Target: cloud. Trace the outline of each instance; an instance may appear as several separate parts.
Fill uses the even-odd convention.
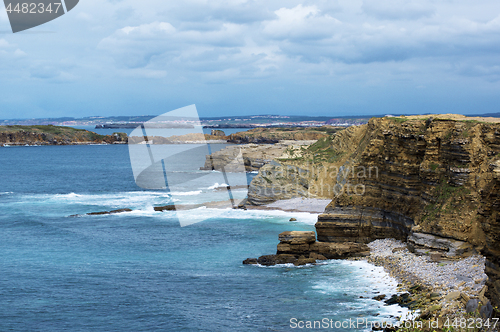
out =
[[[36,66],[30,69],[30,77],[34,79],[46,80],[55,83],[68,83],[76,81],[77,77],[73,74],[63,70],[59,68],[48,65],[43,66]]]
[[[432,16],[435,12],[435,7],[430,3],[425,3],[425,1],[409,0],[386,0],[382,1],[378,0],[363,0],[362,8],[365,13],[379,19],[386,20],[401,20],[399,19],[415,20],[426,17]]]
[[[5,34],[0,37],[0,71],[3,78],[3,87],[9,89],[13,79],[25,79],[42,90],[46,82],[73,82],[100,91],[110,86],[124,89],[138,82],[145,88],[140,91],[158,91],[168,84],[168,91],[182,91],[186,97],[194,90],[204,98],[215,100],[214,90],[221,96],[231,94],[241,87],[240,95],[244,96],[247,88],[265,95],[277,86],[283,87],[281,97],[300,100],[308,93],[316,94],[319,100],[334,102],[329,91],[322,96],[319,92],[326,86],[334,85],[345,93],[337,95],[346,105],[361,104],[360,100],[348,101],[352,91],[363,93],[363,88],[411,86],[411,92],[435,91],[435,82],[477,87],[483,84],[494,87],[499,83],[500,51],[500,5],[497,0],[478,0],[474,3],[464,0],[277,0],[273,1],[241,0],[197,0],[175,1],[151,0],[85,0],[65,16],[39,28],[39,32],[48,30],[57,32],[52,34]],[[7,31],[6,15],[0,13],[0,21]],[[252,101],[250,97],[244,102],[250,105]],[[140,97],[137,89],[129,88]],[[178,98],[178,93],[167,98]],[[277,96],[274,101],[278,105],[280,100]],[[286,95],[294,90],[294,96]]]
[[[305,6],[299,5],[292,8],[281,8],[275,11],[276,18],[264,23],[263,33],[274,39],[284,39],[296,41],[309,40],[320,40],[332,36],[342,23],[338,20],[328,15],[321,14],[317,6]]]
[[[387,63],[390,68],[396,68],[413,59],[420,59],[420,63],[434,62],[443,73],[470,77],[470,70],[449,70],[450,63],[462,57],[496,57],[500,51],[500,18],[481,19],[468,17],[465,12],[451,14],[444,11],[445,5],[435,6],[433,1],[393,0],[386,2],[363,0],[357,7],[354,3],[313,1],[301,3],[285,2],[264,6],[253,1],[239,0],[214,1],[188,0],[192,6],[187,7],[177,3],[170,8],[162,7],[158,10],[171,19],[124,26],[99,42],[98,49],[113,58],[119,76],[140,77],[172,80],[177,76],[206,83],[237,82],[274,77],[289,77],[295,73],[304,77],[321,75],[343,77],[356,77],[361,80],[356,64]],[[476,70],[477,75],[489,81],[493,78],[480,70]],[[122,8],[130,8],[131,4],[124,0]],[[245,8],[246,19],[239,8]],[[345,64],[339,72],[337,64]]]
[[[130,26],[120,29],[100,42],[98,47],[112,55],[119,67],[123,68],[176,71],[183,70],[201,75],[205,75],[209,81],[213,82],[218,72],[221,77],[226,78],[230,77],[237,78],[242,72],[247,77],[268,70],[276,59],[273,53],[273,47],[267,46],[263,47],[255,45],[251,40],[247,41],[248,27],[232,23],[219,24],[218,29],[204,30],[180,30],[167,22],[153,22],[153,23],[136,26]]]

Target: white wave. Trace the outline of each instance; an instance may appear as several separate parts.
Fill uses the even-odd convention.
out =
[[[257,174],[260,172],[256,171],[251,171],[250,174]]]
[[[308,268],[314,266],[314,264],[309,264],[309,263],[304,265],[296,266],[292,263],[286,263],[282,264],[276,264],[271,266],[267,266],[259,264],[255,264],[251,265],[254,266],[262,268],[295,268],[299,269],[304,268]]]
[[[80,194],[74,193],[62,194],[33,194],[21,195],[18,202],[24,202],[29,201],[45,205],[49,208],[52,206],[59,206],[62,204],[69,207],[75,207],[75,213],[105,211],[116,209],[129,208],[133,210],[138,209],[142,209],[156,205],[164,205],[171,202],[171,195],[167,192],[152,192],[139,191],[135,192],[102,193],[92,194]],[[84,206],[88,208],[83,209],[77,206]]]
[[[277,210],[252,210],[230,209],[225,209],[225,213],[221,215],[227,218],[238,219],[271,219],[275,222],[284,223],[291,223],[289,218],[294,218],[298,220],[292,223],[301,223],[310,225],[314,225],[317,221],[318,214],[314,213],[300,212],[292,212]]]
[[[72,193],[66,194],[56,194],[55,193],[54,198],[58,199],[58,198],[62,199],[66,199],[77,198],[83,197],[83,195],[81,194],[77,194],[73,192]]]
[[[203,192],[200,190],[196,191],[192,191],[182,192],[170,192],[171,195],[180,196],[192,196],[201,194]]]
[[[404,308],[397,305],[388,306],[382,301],[377,301],[372,298],[379,295],[386,295],[386,299],[395,294],[400,293],[397,288],[398,281],[392,277],[381,267],[376,266],[365,261],[353,261],[331,260],[328,265],[321,267],[326,271],[332,270],[331,277],[327,278],[315,284],[312,288],[317,291],[323,294],[330,295],[345,293],[358,299],[354,306],[350,302],[349,306],[358,308],[359,310],[378,307],[380,314],[380,320],[389,319],[390,316],[407,318],[411,313],[408,308]],[[339,270],[349,275],[350,282],[339,287]]]
[[[7,195],[14,194],[14,192],[1,192],[0,195]]]
[[[228,186],[226,183],[218,184],[220,183],[215,183],[215,184],[206,188],[207,189],[209,190],[213,190],[219,188],[224,188]]]
[[[290,212],[274,210],[248,210],[234,209],[231,207],[229,202],[227,208],[207,208],[205,206],[190,210],[177,211],[180,218],[192,218],[201,221],[211,218],[228,219],[236,219],[240,220],[249,219],[256,219],[265,220],[272,223],[287,224],[292,223],[288,220],[292,217],[298,219],[294,223],[313,225],[316,223],[319,214],[313,214],[302,212]]]

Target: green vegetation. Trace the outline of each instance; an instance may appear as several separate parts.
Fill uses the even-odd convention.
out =
[[[434,163],[430,165],[431,170],[435,171],[439,166],[438,164],[434,164]]]
[[[464,186],[456,187],[451,185],[444,179],[442,179],[439,184],[435,187],[434,192],[434,196],[437,200],[433,203],[428,205],[424,207],[425,214],[421,221],[432,221],[439,217],[443,213],[450,214],[456,212],[459,205],[458,202],[464,198],[471,193],[470,189],[463,187]]]
[[[322,127],[314,127],[310,128],[310,130],[319,132],[323,132],[331,135],[345,129],[342,127],[334,127],[324,126]]]
[[[340,159],[346,152],[339,152],[334,149],[332,145],[333,137],[326,137],[320,139],[314,144],[307,148],[307,154],[311,157],[310,161],[315,162],[313,163],[320,162],[334,162]]]
[[[21,131],[29,132],[42,133],[58,135],[65,134],[71,134],[79,132],[87,132],[83,129],[78,129],[70,127],[57,126],[49,125],[34,125],[30,126],[14,125],[10,125],[8,126],[0,126],[0,132],[23,132]]]
[[[409,120],[410,119],[398,117],[391,117],[390,119],[395,122],[398,123],[403,123]]]
[[[475,124],[484,123],[484,122],[476,120],[460,120],[460,122],[463,122],[469,124]]]

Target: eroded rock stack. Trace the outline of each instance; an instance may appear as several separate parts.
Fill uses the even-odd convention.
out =
[[[265,255],[258,258],[247,258],[242,264],[259,264],[267,266],[278,264],[292,263],[297,266],[314,263],[318,260],[335,259],[344,259],[350,257],[363,257],[369,255],[369,248],[364,244],[351,242],[339,243],[317,242],[315,231],[287,231],[279,234],[279,238],[280,242],[277,247],[277,253],[274,255]]]

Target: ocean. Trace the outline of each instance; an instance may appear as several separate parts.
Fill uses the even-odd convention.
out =
[[[279,233],[292,230],[313,231],[317,215],[276,211],[215,210],[203,208],[182,212],[193,218],[203,217],[201,222],[181,228],[175,212],[154,212],[153,207],[174,202],[178,204],[198,203],[217,200],[220,172],[198,171],[206,156],[193,155],[181,168],[183,172],[206,172],[195,185],[178,191],[144,190],[135,185],[127,145],[89,145],[83,146],[0,147],[1,172],[0,178],[0,331],[292,331],[309,322],[322,321],[322,328],[308,330],[330,330],[357,331],[372,330],[364,325],[335,328],[335,322],[382,322],[406,312],[398,306],[386,306],[372,298],[378,294],[396,294],[396,282],[379,268],[364,262],[332,260],[313,266],[295,267],[291,265],[268,267],[242,265],[245,258],[275,253]],[[133,211],[111,215],[89,216],[85,213],[113,210],[130,207]],[[243,198],[245,190],[235,190],[234,195]],[[212,145],[213,152],[225,145]],[[293,216],[297,222],[288,221]]]

